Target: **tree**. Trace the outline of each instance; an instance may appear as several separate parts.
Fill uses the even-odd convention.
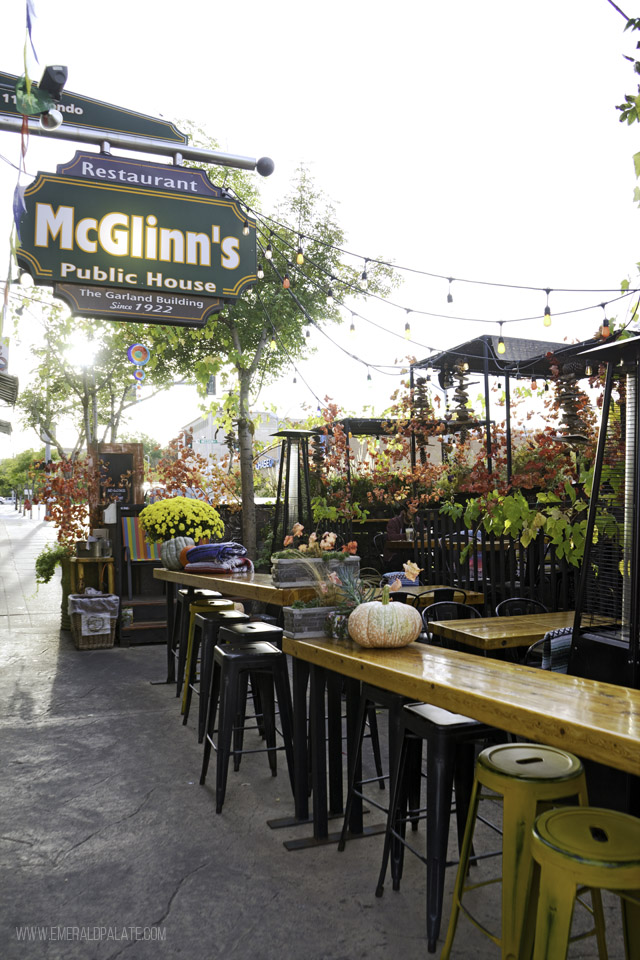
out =
[[[38,452],[33,449],[29,449],[18,454],[11,458],[4,459],[0,464],[0,495],[7,496],[15,490],[21,493],[25,487],[29,485],[28,480],[33,462],[43,459],[43,451]]]
[[[342,249],[346,241],[331,204],[316,188],[306,170],[299,169],[292,193],[270,219],[254,213],[258,198],[255,177],[231,168],[207,167],[210,180],[236,198],[258,223],[259,261],[265,275],[254,288],[210,318],[203,328],[195,329],[93,320],[70,320],[61,306],[53,305],[45,312],[43,345],[35,350],[39,362],[34,380],[18,399],[27,425],[34,427],[45,443],[49,439],[63,456],[54,425],[66,416],[76,417],[77,439],[72,456],[76,456],[88,440],[115,439],[128,407],[135,402],[130,393],[131,367],[126,360],[126,346],[138,340],[149,347],[152,355],[144,370],[157,389],[164,389],[179,377],[198,382],[203,398],[211,374],[217,374],[228,392],[221,409],[217,403],[212,412],[227,434],[237,430],[242,492],[244,542],[251,556],[257,552],[253,470],[253,425],[251,411],[262,387],[284,375],[296,359],[310,352],[304,328],[310,324],[320,327],[343,320],[336,302],[366,294],[385,295],[396,281],[391,267],[373,260],[367,264],[368,290],[361,283],[362,262],[351,262]],[[81,331],[100,346],[91,367],[76,372],[65,359],[65,347]],[[204,137],[204,146],[216,149],[217,143]],[[202,140],[202,131],[190,130]]]

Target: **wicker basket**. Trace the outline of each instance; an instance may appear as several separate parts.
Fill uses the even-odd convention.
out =
[[[82,615],[74,612],[71,616],[71,631],[75,647],[80,650],[100,649],[113,647],[115,638],[116,619],[110,618],[110,629],[108,633],[86,634],[82,635]]]

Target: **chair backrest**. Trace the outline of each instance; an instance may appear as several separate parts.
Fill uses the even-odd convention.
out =
[[[374,535],[373,540],[376,553],[381,557],[382,556],[387,538],[386,532],[381,532]]]
[[[573,628],[569,627],[547,632],[543,638],[530,646],[525,656],[524,664],[537,667],[555,672],[567,673],[572,642]]]
[[[122,526],[123,544],[128,553],[131,562],[148,561],[158,561],[161,559],[160,554],[160,544],[150,542],[146,538],[137,516],[126,516],[122,518]]]
[[[517,597],[504,600],[496,606],[495,612],[496,616],[511,616],[544,613],[548,612],[547,607],[541,602],[534,599]]]
[[[431,604],[422,611],[423,622],[427,630],[430,621],[440,621],[479,617],[479,612],[472,607],[465,604],[452,601],[444,601]]]
[[[443,601],[434,603],[426,607],[422,611],[422,615],[424,630],[432,643],[441,643],[441,638],[432,636],[429,626],[431,621],[440,621],[479,617],[479,612],[474,608],[465,604],[452,601]],[[443,641],[441,645],[449,646],[448,642]]]

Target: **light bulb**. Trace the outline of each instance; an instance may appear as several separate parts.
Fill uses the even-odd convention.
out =
[[[20,284],[23,288],[28,289],[32,288],[34,284],[31,274],[26,271],[22,271],[20,275]]]
[[[531,384],[531,389],[534,391],[538,390],[537,389],[537,381],[534,379],[532,379]]]
[[[368,371],[367,376],[367,381],[372,381],[372,377],[370,371]]]
[[[501,334],[498,341],[497,350],[498,354],[504,354],[506,351],[506,347]]]
[[[609,321],[606,317],[602,322],[601,334],[603,338],[609,337],[610,333]]]
[[[244,236],[248,236],[250,232],[249,222],[245,219],[243,227],[243,231],[242,231]]]
[[[550,307],[547,305],[545,308],[544,314],[543,323],[545,327],[551,327],[551,314]]]
[[[366,288],[368,285],[368,279],[366,267],[365,267],[362,274],[361,279],[362,285]]]
[[[264,278],[264,270],[261,264],[257,269],[257,278],[261,280],[262,279]]]
[[[585,375],[590,378],[593,374],[593,369],[591,364],[586,364],[585,369]]]
[[[293,384],[297,384],[297,379],[294,375],[292,382]]]
[[[63,113],[57,109],[53,108],[48,111],[40,115],[40,124],[43,129],[48,130],[54,130],[60,127],[63,121]]]
[[[264,255],[267,260],[271,260],[273,255],[273,253],[271,243],[268,243],[267,247],[265,251]]]
[[[271,351],[275,351],[277,348],[277,344],[274,338],[270,342],[269,347]]]
[[[410,339],[411,335],[410,325],[408,321],[407,321],[404,328],[405,332],[404,335],[406,339]]]
[[[355,326],[353,320],[350,325],[349,331],[351,334],[355,334]]]
[[[327,293],[327,303],[329,306],[333,305],[334,301],[334,297],[332,288],[329,288],[328,292]]]
[[[297,252],[296,259],[296,263],[300,266],[304,264],[304,255],[301,246],[299,246]]]
[[[305,335],[308,339],[310,336],[310,327],[306,327],[305,330]]]
[[[289,289],[290,285],[290,280],[287,272],[285,275],[283,281],[283,288],[285,289]]]

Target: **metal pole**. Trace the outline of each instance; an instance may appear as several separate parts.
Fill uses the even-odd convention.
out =
[[[511,413],[510,388],[510,375],[505,371],[505,406],[506,428],[506,460],[507,482],[509,485],[511,482],[512,470],[512,437],[510,417]]]
[[[491,429],[490,406],[489,381],[489,348],[488,337],[484,337],[484,380],[485,396],[486,418],[486,444],[487,466],[488,473],[492,474],[492,452]]]
[[[134,151],[172,157],[178,166],[183,158],[219,165],[254,171],[266,177],[272,173],[275,165],[269,157],[263,157],[258,159],[198,148],[192,148],[185,144],[172,144],[166,141],[112,132],[105,136],[105,131],[83,128],[65,123],[53,131],[42,128],[38,120],[29,119],[29,135],[34,136],[99,145],[103,153],[109,153],[109,145]],[[21,134],[22,126],[22,117],[0,117],[0,129]]]

